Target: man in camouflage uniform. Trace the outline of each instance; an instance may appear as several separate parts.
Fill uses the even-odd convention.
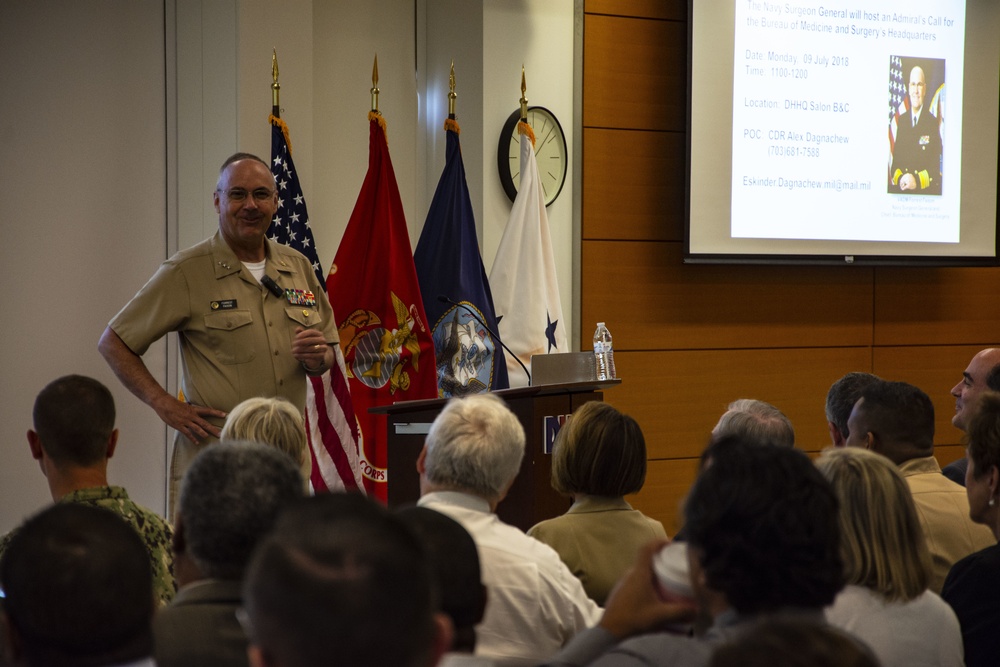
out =
[[[53,501],[63,503],[79,503],[103,508],[118,514],[138,532],[150,555],[155,595],[162,605],[172,599],[176,590],[171,545],[173,534],[171,526],[155,513],[134,503],[122,487],[109,485],[107,479],[108,460],[114,453],[119,433],[115,427],[115,408],[112,395],[104,385],[88,376],[68,375],[53,381],[40,392],[35,401],[33,412],[33,429],[28,431],[29,448],[47,479]],[[1,560],[14,531],[0,538]]]

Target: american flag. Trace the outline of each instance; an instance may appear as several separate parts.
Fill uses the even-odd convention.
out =
[[[889,165],[891,165],[899,118],[908,112],[909,108],[908,85],[904,79],[902,59],[898,56],[891,56],[890,61],[889,104]]]
[[[338,343],[334,348],[336,365],[321,376],[307,377],[307,393],[305,409],[305,425],[313,463],[311,481],[315,491],[364,490],[359,464],[360,436],[348,385],[347,372],[341,348]],[[318,255],[303,194],[291,155],[287,126],[281,119],[270,116],[272,131],[270,167],[276,181],[279,197],[278,207],[268,232],[270,240],[292,247],[305,255],[312,265],[320,285],[326,290],[326,281]]]

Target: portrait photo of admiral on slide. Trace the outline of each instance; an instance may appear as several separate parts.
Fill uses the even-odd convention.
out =
[[[945,79],[945,60],[939,59],[915,58],[891,56],[890,63],[889,102],[889,159],[888,193],[940,195],[942,191],[943,172],[942,158],[944,131]]]

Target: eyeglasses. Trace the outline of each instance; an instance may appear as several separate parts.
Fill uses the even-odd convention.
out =
[[[225,195],[229,201],[236,202],[242,202],[246,200],[248,196],[252,196],[256,202],[264,202],[268,200],[274,195],[274,191],[266,188],[258,188],[250,192],[243,188],[232,188],[228,190],[219,189],[218,192]]]

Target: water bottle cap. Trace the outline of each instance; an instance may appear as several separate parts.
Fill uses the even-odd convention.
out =
[[[605,326],[605,322],[598,322],[597,325],[598,327]]]

